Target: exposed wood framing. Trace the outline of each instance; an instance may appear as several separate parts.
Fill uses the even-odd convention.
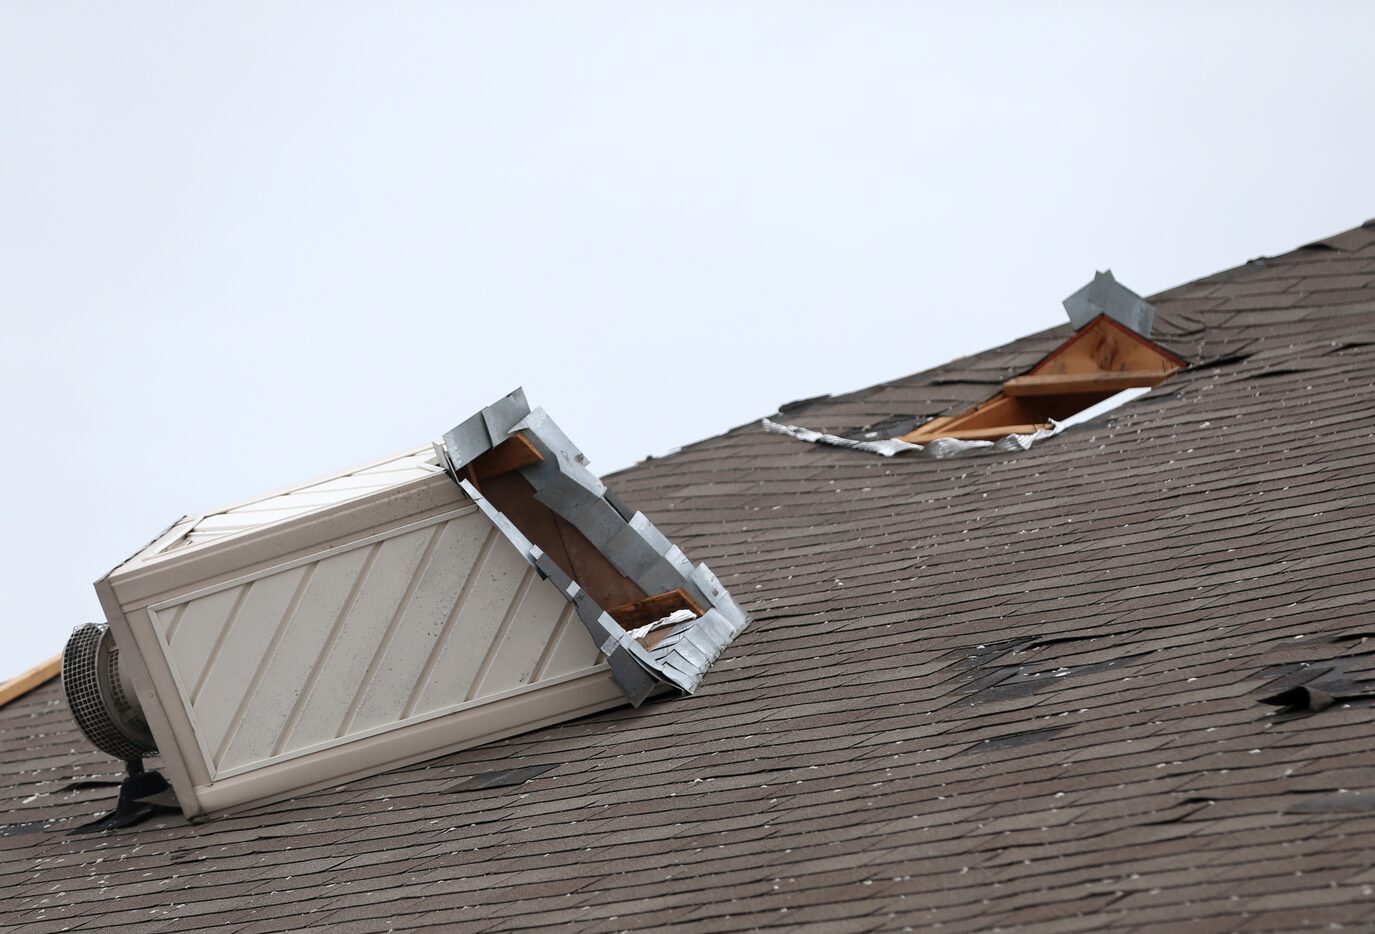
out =
[[[1160,371],[1144,370],[1081,374],[1074,373],[1058,374],[1031,374],[1014,378],[1004,383],[1003,392],[1007,396],[1019,397],[1057,395],[1072,393],[1091,393],[1114,392],[1129,388],[1153,386],[1165,379],[1168,374]]]
[[[478,480],[482,480],[501,475],[541,461],[543,457],[533,444],[522,435],[517,433],[472,461],[470,476]]]
[[[1078,374],[1138,371],[1154,371],[1167,375],[1185,366],[1187,362],[1173,353],[1108,317],[1100,315],[1033,367],[1027,375]]]
[[[700,616],[705,612],[684,590],[680,588],[668,592],[650,596],[640,600],[618,606],[607,611],[622,627],[628,630],[637,628],[659,620],[679,610],[688,609]]]
[[[489,478],[482,483],[482,494],[514,523],[527,538],[541,549],[566,573],[575,580],[603,607],[635,603],[647,595],[634,582],[619,571],[579,529],[536,499],[534,489],[521,473],[510,471]]]
[[[0,706],[4,705],[52,679],[60,674],[62,656],[59,654],[0,684]]]
[[[1064,419],[1126,388],[1154,386],[1187,364],[1183,359],[1110,318],[1100,315],[1023,375],[1008,380],[997,395],[954,416],[934,418],[899,439],[920,445],[943,437],[964,440],[995,440],[1010,434],[1028,434],[1051,425],[1049,421]]]
[[[953,420],[950,416],[941,416],[929,420],[910,432],[900,437],[901,440],[911,443],[921,444],[940,436],[940,430]]]
[[[958,429],[953,432],[941,434],[940,437],[957,437],[963,440],[988,440],[995,441],[1011,434],[1030,434],[1042,429],[1051,427],[1050,423],[1040,423],[1038,424],[1024,424],[1002,425],[987,427]]]

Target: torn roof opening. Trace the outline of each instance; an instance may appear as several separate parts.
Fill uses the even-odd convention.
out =
[[[586,466],[586,459],[542,409],[531,409],[519,389],[457,426],[444,436],[442,455],[446,468],[539,574],[554,583],[575,608],[579,620],[610,663],[614,678],[635,705],[665,683],[690,693],[718,654],[748,622],[744,614],[704,563],[695,566],[642,513],[629,511]]]
[[[931,418],[898,437],[875,440],[847,438],[763,420],[764,429],[802,440],[858,449],[887,456],[914,450],[939,458],[990,450],[1022,450],[1069,427],[1098,416],[1140,396],[1188,364],[1185,360],[1149,339],[1155,308],[1114,280],[1110,271],[1098,273],[1094,280],[1063,302],[1077,332],[1024,373],[1006,380],[995,395],[956,414]]]
[[[803,441],[859,450],[887,457],[909,452],[918,453],[937,459],[960,457],[982,452],[1005,453],[1028,450],[1035,444],[1068,429],[1095,419],[1149,392],[1150,388],[1134,388],[1121,391],[1067,418],[1030,433],[1009,433],[996,440],[965,440],[953,437],[940,437],[918,444],[898,438],[870,440],[862,440],[815,431],[798,426],[781,424],[765,418],[761,424],[766,432],[782,434]]]
[[[1099,314],[1025,374],[1009,379],[993,397],[953,416],[932,419],[901,438],[916,445],[941,438],[965,440],[995,440],[1011,434],[1028,434],[1048,429],[1126,389],[1151,388],[1187,364],[1184,360],[1105,314]]]

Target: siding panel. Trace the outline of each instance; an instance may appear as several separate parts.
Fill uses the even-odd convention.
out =
[[[470,695],[475,698],[510,690],[533,680],[538,665],[568,604],[553,585],[541,579],[530,570],[527,585],[500,640],[493,648],[492,660],[480,683],[474,684]],[[583,642],[591,649],[591,640],[583,630]]]
[[[509,622],[523,583],[535,573],[508,542],[493,528],[493,538],[480,566],[474,569],[461,605],[451,623],[452,632],[462,637],[447,639],[437,647],[434,664],[419,692],[413,713],[424,713],[467,701],[480,668],[491,654],[501,627]]]
[[[318,562],[294,613],[286,623],[286,629],[271,658],[267,659],[256,691],[249,700],[225,754],[217,764],[221,768],[230,768],[269,758],[318,660],[320,650],[344,610],[370,549],[358,548]]]
[[[356,732],[400,719],[450,614],[455,612],[465,584],[489,537],[498,533],[483,516],[474,514],[446,522],[426,566],[420,572],[420,577],[387,642],[380,648],[380,655],[347,731]]]
[[[430,540],[438,531],[434,528],[424,528],[379,543],[377,556],[363,582],[356,600],[333,642],[324,648],[319,674],[284,745],[284,749],[297,749],[333,739],[342,732],[346,715],[361,686],[378,645],[394,615],[400,612],[402,600]]]
[[[235,716],[249,681],[261,665],[307,571],[307,567],[298,567],[265,577],[242,586],[247,588],[238,611],[230,625],[217,654],[210,662],[204,682],[193,702],[193,716],[197,723],[204,747],[212,753],[220,748],[227,729]]]
[[[552,638],[552,642],[541,669],[536,673],[539,679],[554,677],[587,668],[595,664],[600,657],[600,653],[577,616],[571,604],[567,604]]]
[[[200,682],[211,653],[241,594],[241,587],[218,592],[182,605],[184,609],[171,636],[170,648],[173,661],[189,691]],[[168,635],[165,622],[175,619],[175,610],[169,610],[150,614],[155,626],[166,641]]]
[[[542,665],[547,677],[592,666],[598,653],[556,588],[540,578],[481,513],[474,511],[431,520],[430,524],[337,549],[179,603],[159,606],[150,614],[164,642],[170,636],[169,658],[213,778],[222,778],[354,736],[393,728],[415,719],[531,683]]]

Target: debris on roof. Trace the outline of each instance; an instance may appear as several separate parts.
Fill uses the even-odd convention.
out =
[[[937,460],[979,453],[1011,453],[1030,449],[1033,444],[1054,436],[1065,430],[1100,417],[1149,392],[1151,387],[1125,389],[1062,420],[1052,420],[1049,428],[1038,428],[1026,434],[1013,432],[996,440],[968,440],[951,437],[939,437],[920,445],[899,438],[870,441],[858,440],[814,431],[796,426],[779,424],[767,418],[761,420],[765,431],[786,435],[799,440],[859,450],[887,457],[906,452],[922,453]]]
[[[166,779],[158,772],[145,770],[140,766],[130,769],[126,779],[120,785],[115,807],[107,814],[74,828],[73,833],[97,833],[108,830],[132,827],[159,815],[179,812],[179,805],[175,795]]]
[[[1007,452],[1023,450],[1070,427],[1091,420],[1147,392],[1187,364],[1185,360],[1102,312],[1079,325],[1077,331],[1023,374],[1003,381],[999,393],[961,412],[933,417],[899,436],[886,439],[846,437],[763,419],[764,430],[806,441],[855,449],[887,457],[906,452],[921,452],[940,459],[982,452]],[[1121,310],[1129,291],[1119,287],[1098,297]]]
[[[748,619],[706,564],[695,564],[641,513],[629,510],[585,465],[587,460],[541,409],[531,410],[519,389],[447,432],[443,442],[206,516],[183,519],[96,584],[110,625],[86,624],[71,636],[63,665],[65,693],[76,721],[93,745],[128,763],[120,822],[148,816],[142,760],[155,752],[187,817],[271,801],[624,704],[638,705],[661,689],[690,694]]]

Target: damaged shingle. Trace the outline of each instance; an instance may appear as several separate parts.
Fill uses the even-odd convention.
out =
[[[461,782],[448,786],[443,790],[450,792],[470,791],[521,785],[555,768],[557,763],[536,765],[491,771],[472,776]]]
[[[1361,814],[1375,812],[1375,791],[1364,792],[1356,791],[1342,791],[1328,794],[1316,795],[1304,798],[1287,809],[1288,814]]]

